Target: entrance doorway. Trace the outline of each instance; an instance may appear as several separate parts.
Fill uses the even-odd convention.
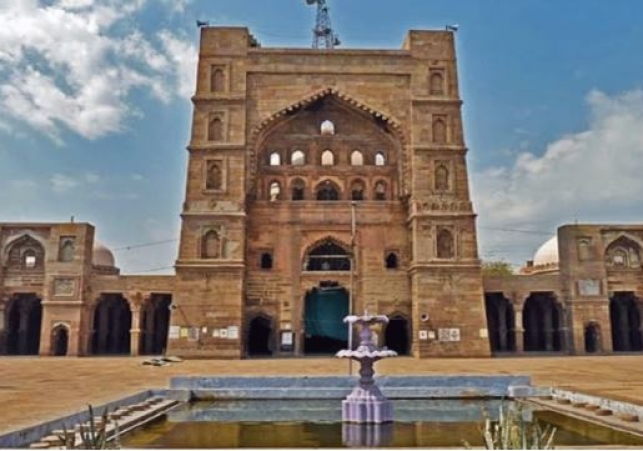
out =
[[[515,323],[513,306],[509,300],[505,298],[503,293],[500,292],[496,293],[485,293],[485,306],[491,351],[495,353],[510,352],[515,352],[515,330],[514,325]]]
[[[62,325],[58,325],[52,332],[52,341],[51,339],[52,347],[52,355],[57,356],[66,356],[68,351],[68,346],[69,336],[67,328]]]
[[[38,355],[39,353],[42,316],[42,307],[40,299],[31,294],[19,294],[13,298],[9,305],[6,316],[6,354],[11,355]]]
[[[128,302],[120,295],[110,294],[104,296],[98,303],[95,308],[94,315],[94,333],[92,339],[92,355],[130,354],[130,333],[132,318],[131,311]]]
[[[388,323],[385,328],[385,346],[389,349],[395,351],[399,355],[409,355],[409,324],[407,318],[401,315],[395,315],[390,318]]]
[[[601,337],[600,326],[595,322],[589,322],[585,327],[584,331],[585,353],[595,353],[601,351]]]
[[[641,320],[639,310],[639,301],[633,293],[629,292],[616,292],[610,300],[610,315],[612,334],[613,352],[630,352],[643,350],[643,338],[641,332]]]
[[[260,315],[252,319],[249,324],[248,334],[247,349],[248,356],[268,356],[272,354],[270,343],[272,332],[271,320],[267,317]]]
[[[165,353],[169,327],[170,315],[171,295],[153,294],[142,312],[140,344],[140,354],[145,355],[157,355]]]
[[[348,292],[345,288],[337,286],[320,286],[308,291],[305,298],[305,327],[304,354],[333,354],[342,349],[347,349],[348,343],[348,326],[342,321],[349,313],[349,297]]]

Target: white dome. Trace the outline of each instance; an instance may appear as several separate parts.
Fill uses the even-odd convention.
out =
[[[92,264],[96,266],[115,267],[115,260],[112,252],[105,246],[99,242],[95,242],[93,250]]]
[[[533,266],[558,265],[559,262],[558,245],[557,235],[551,238],[543,244],[540,247],[536,252],[533,259]]]

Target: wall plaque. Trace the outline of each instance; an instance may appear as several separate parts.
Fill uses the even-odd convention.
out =
[[[419,333],[419,339],[422,340],[427,340],[428,338],[428,334],[426,330],[420,330]]]
[[[178,339],[180,336],[180,326],[170,326],[169,329],[168,335],[169,339]]]
[[[439,328],[438,331],[438,340],[442,342],[460,342],[460,328]]]
[[[239,334],[238,333],[238,327],[236,326],[228,326],[227,331],[227,335],[228,339],[238,339]]]
[[[54,279],[53,286],[53,292],[54,296],[74,296],[76,289],[76,280],[69,278],[60,278]]]
[[[584,296],[601,296],[601,285],[599,280],[585,279],[587,280],[580,280],[577,282],[578,286],[578,291],[579,295]]]

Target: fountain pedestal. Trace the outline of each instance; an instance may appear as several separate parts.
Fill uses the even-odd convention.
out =
[[[389,319],[385,316],[375,316],[366,315],[362,316],[348,316],[343,321],[361,326],[359,346],[354,350],[341,350],[335,356],[342,358],[350,358],[360,363],[360,375],[359,384],[342,402],[342,421],[353,423],[367,423],[376,424],[393,422],[393,409],[392,404],[382,393],[373,380],[375,362],[384,358],[398,355],[395,351],[385,349],[379,350],[373,341],[373,334],[369,326],[376,323],[387,323]]]

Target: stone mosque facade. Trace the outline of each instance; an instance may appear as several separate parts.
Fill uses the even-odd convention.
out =
[[[560,227],[556,236],[543,245],[518,275],[483,276],[477,248],[476,215],[470,197],[453,32],[443,31],[409,31],[401,50],[330,50],[262,48],[246,28],[202,27],[196,86],[179,245],[174,276],[121,275],[110,250],[96,242],[94,226],[81,223],[0,223],[0,355],[78,356],[120,354],[143,355],[173,354],[189,358],[230,358],[329,355],[349,345],[349,333],[342,320],[349,312],[387,314],[391,322],[376,332],[381,345],[418,358],[447,356],[480,357],[503,354],[574,354],[642,351],[643,226],[579,225]]]

